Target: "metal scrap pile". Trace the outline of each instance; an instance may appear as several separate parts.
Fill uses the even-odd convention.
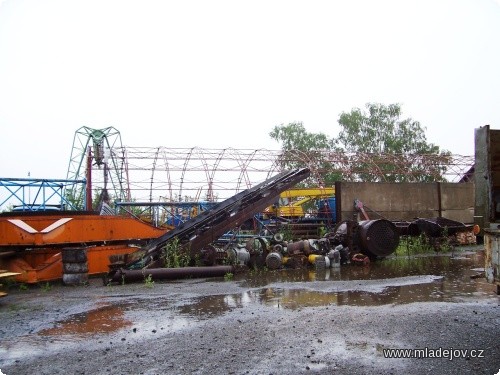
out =
[[[254,237],[249,239],[244,243],[234,243],[224,248],[211,245],[202,250],[203,259],[210,259],[210,265],[221,264],[235,264],[240,266],[259,267],[264,266],[272,270],[279,269],[283,267],[296,268],[304,267],[312,264],[317,268],[337,267],[348,263],[365,264],[378,257],[384,257],[393,253],[399,244],[399,231],[392,222],[382,219],[357,222],[353,221],[346,221],[339,224],[334,231],[318,239],[307,239],[291,242],[285,241],[281,233],[276,234],[270,239],[263,237]]]

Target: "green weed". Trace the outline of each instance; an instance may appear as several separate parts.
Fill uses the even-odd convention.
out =
[[[43,292],[47,292],[51,290],[52,289],[52,285],[48,282],[47,282],[41,286],[41,288]]]
[[[184,250],[179,242],[178,238],[174,238],[173,240],[167,243],[163,250],[164,267],[169,268],[175,268],[184,267],[188,266],[190,262],[190,257],[188,253]]]
[[[149,288],[153,288],[154,286],[154,281],[151,274],[148,274],[144,279],[145,286]]]

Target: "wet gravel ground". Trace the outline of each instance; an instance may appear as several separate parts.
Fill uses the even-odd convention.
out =
[[[231,281],[220,279],[194,280],[103,286],[101,279],[93,279],[87,287],[70,287],[54,284],[31,287],[27,290],[11,288],[8,296],[0,300],[0,369],[5,374],[308,374],[496,374],[500,369],[500,298],[494,292],[494,287],[483,279],[471,279],[469,274],[475,265],[473,260],[463,258],[461,272],[466,287],[457,289],[457,282],[435,269],[427,275],[425,268],[420,275],[390,277],[371,281],[367,275],[364,280],[352,276],[290,280],[280,277],[262,280],[260,275],[246,275]],[[384,358],[384,349],[420,349],[437,350],[470,351],[464,358]]]

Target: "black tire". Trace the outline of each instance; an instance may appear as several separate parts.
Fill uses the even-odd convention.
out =
[[[81,247],[76,247],[74,248],[63,248],[62,253],[62,259],[63,263],[78,263],[87,262],[87,248]]]
[[[88,273],[88,263],[84,262],[86,263],[63,263],[63,274],[67,274]]]

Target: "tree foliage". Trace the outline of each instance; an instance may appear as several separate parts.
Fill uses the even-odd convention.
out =
[[[340,132],[334,143],[345,152],[355,153],[365,158],[358,157],[352,168],[357,171],[355,179],[366,181],[375,181],[400,182],[411,181],[428,182],[442,180],[442,176],[445,171],[443,165],[447,163],[450,153],[446,151],[440,151],[439,146],[427,142],[425,130],[418,121],[409,118],[401,119],[401,106],[397,104],[384,105],[377,103],[366,103],[366,112],[354,107],[349,113],[341,112],[338,122],[341,128]],[[377,166],[377,175],[365,171],[373,169],[374,160]],[[388,155],[394,155],[398,158],[397,163],[391,163]],[[429,155],[436,156],[430,159]],[[386,155],[382,158],[377,156]]]
[[[281,142],[283,153],[281,159],[282,167],[291,169],[308,167],[316,180],[323,184],[330,185],[340,178],[340,174],[335,172],[332,164],[328,159],[327,155],[334,147],[333,140],[323,133],[313,133],[307,132],[301,121],[285,125],[275,126],[269,135],[276,141]]]
[[[451,154],[447,151],[440,151],[440,147],[426,141],[425,128],[411,118],[401,119],[402,112],[399,104],[366,103],[366,111],[356,108],[340,114],[338,122],[341,129],[337,137],[330,138],[323,133],[308,133],[301,122],[276,126],[270,134],[271,138],[281,143],[284,157],[282,162],[285,167],[293,168],[306,166],[321,173],[325,183],[329,185],[338,180],[403,182],[408,181],[430,182],[441,181]]]
[[[342,112],[338,122],[341,127],[341,131],[334,142],[346,151],[351,152],[380,153],[407,154],[432,154],[439,153],[439,147],[431,143],[427,143],[425,129],[421,127],[420,123],[409,118],[400,120],[401,112],[401,108],[399,104],[384,105],[375,103],[366,104],[367,111],[363,112],[358,108],[353,109],[348,113]]]
[[[311,133],[307,132],[302,122],[295,122],[284,125],[276,126],[270,133],[271,138],[282,143],[282,150],[299,150],[305,152],[312,150],[328,150],[332,148],[333,144],[332,140],[328,136],[323,133]]]

